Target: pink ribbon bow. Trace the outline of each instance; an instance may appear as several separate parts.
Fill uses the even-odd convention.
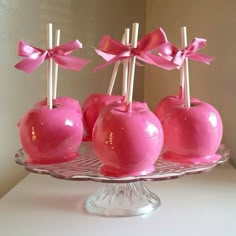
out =
[[[150,64],[169,70],[174,69],[178,66],[171,61],[167,60],[159,55],[155,55],[150,52],[158,48],[163,44],[167,42],[167,39],[164,31],[160,28],[148,34],[144,37],[138,42],[137,48],[133,48],[129,45],[124,45],[120,42],[114,39],[107,35],[102,38],[99,44],[99,48],[95,52],[108,62],[103,64],[96,67],[95,70],[96,71],[105,67],[115,62],[135,56],[141,61]]]
[[[88,60],[80,58],[75,57],[68,54],[71,54],[73,50],[82,48],[82,44],[77,40],[73,41],[65,44],[57,46],[52,49],[44,50],[32,46],[28,44],[23,41],[19,41],[18,48],[18,55],[24,57],[20,62],[15,65],[16,69],[22,70],[27,73],[31,73],[36,69],[46,60],[50,58],[52,58],[56,63],[62,67],[62,68],[71,70],[80,71],[88,62]]]
[[[210,56],[204,55],[198,52],[200,49],[206,46],[206,40],[201,38],[194,38],[192,42],[186,47],[185,48],[180,50],[173,45],[169,42],[166,43],[162,45],[158,48],[159,54],[161,56],[166,59],[171,61],[179,67],[182,65],[186,57],[193,60],[205,63],[205,64],[209,64],[214,58]]]

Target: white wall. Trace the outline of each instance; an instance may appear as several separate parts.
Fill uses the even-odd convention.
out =
[[[82,103],[89,94],[95,92],[106,92],[110,76],[112,71],[112,67],[106,68],[94,74],[91,69],[103,61],[95,55],[93,48],[97,46],[99,39],[106,33],[120,40],[124,28],[131,26],[132,22],[140,22],[140,36],[144,35],[145,31],[146,0],[142,0],[136,1],[134,8],[132,0],[101,0],[97,1],[93,0],[23,0],[0,0],[0,50],[1,54],[0,59],[0,106],[1,110],[0,115],[0,197],[19,181],[26,173],[21,166],[17,166],[14,162],[14,155],[20,144],[18,137],[16,124],[21,115],[34,104],[33,103],[45,96],[45,65],[30,76],[20,71],[15,70],[13,66],[20,58],[17,57],[17,43],[20,38],[34,45],[44,47],[45,32],[46,24],[50,21],[62,29],[62,42],[66,42],[73,39],[78,38],[84,43],[85,50],[78,53],[78,56],[89,58],[92,62],[83,71],[79,73],[60,70],[59,79],[59,95],[69,95],[79,99]],[[138,68],[136,76],[135,91],[134,97],[139,100],[143,100],[144,87],[143,82],[144,73],[143,68]],[[121,78],[115,87],[115,93],[121,92]]]
[[[217,59],[209,66],[196,62],[190,62],[190,72],[191,94],[210,103],[217,108],[221,115],[224,125],[224,135],[223,142],[230,148],[232,153],[231,157],[232,162],[236,165],[236,147],[235,143],[236,137],[236,104],[235,100],[236,92],[236,62],[235,58],[236,50],[236,16],[235,12],[236,6],[236,0],[230,0],[225,1],[217,0],[200,0],[196,1],[190,0],[147,0],[147,32],[158,27],[163,27],[167,34],[169,40],[180,47],[180,27],[186,25],[188,29],[188,37],[189,41],[195,37],[202,37],[208,39],[208,45],[206,49],[202,50],[203,53],[214,56]],[[163,97],[168,95],[177,94],[178,90],[179,71],[166,71],[149,66],[147,66],[145,72],[145,88],[144,97],[152,109],[156,106],[157,102]]]

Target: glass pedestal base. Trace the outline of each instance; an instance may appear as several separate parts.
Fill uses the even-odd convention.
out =
[[[108,183],[103,186],[96,192],[91,196],[89,198],[86,203],[86,210],[90,213],[102,216],[111,217],[115,217],[134,216],[146,214],[150,213],[160,207],[161,202],[158,196],[146,188],[141,182],[137,181],[138,182],[124,183]]]

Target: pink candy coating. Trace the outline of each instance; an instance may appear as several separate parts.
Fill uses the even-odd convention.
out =
[[[130,110],[127,109],[127,105],[123,103],[118,105],[110,106],[101,112],[94,126],[93,135],[92,139],[95,151],[97,155],[103,163],[103,166],[101,170],[102,174],[110,176],[144,175],[153,171],[154,167],[153,165],[157,159],[162,149],[163,143],[163,130],[160,122],[156,116],[151,112],[145,103],[141,103],[135,102]]]
[[[184,104],[184,100],[178,96],[166,96],[158,103],[154,111],[154,112],[156,115],[160,120],[161,122],[164,117],[173,107]],[[199,99],[192,97],[191,98],[191,102],[196,102],[200,101]]]
[[[56,106],[62,105],[60,104],[66,105],[77,110],[77,112],[82,114],[82,110],[80,105],[78,101],[78,100],[75,99],[71,97],[58,97],[55,99],[53,99],[53,104]],[[33,106],[38,106],[47,105],[47,98],[46,98],[43,100],[38,102]]]
[[[82,140],[83,132],[83,127],[82,116],[78,114],[76,110],[65,104],[59,104],[54,104],[54,108],[50,110],[46,105],[41,105],[39,104],[28,111],[21,119],[19,123],[19,132],[20,138],[23,148],[28,155],[30,161],[34,163],[47,164],[63,162],[71,160],[77,157],[77,150]]]
[[[83,112],[84,125],[86,130],[87,136],[85,139],[87,141],[91,141],[92,133],[94,125],[97,119],[99,114],[105,106],[106,106],[114,102],[120,101],[124,98],[122,96],[105,94],[95,94],[97,93],[90,95],[85,101],[82,108]]]
[[[211,105],[207,103],[203,102],[196,102],[191,104],[191,108],[185,108],[184,105],[176,106],[171,109],[162,121],[165,137],[164,142],[164,146],[166,151],[163,156],[164,158],[175,161],[182,162],[188,162],[196,164],[203,162],[212,162],[217,161],[220,157],[219,155],[215,154],[221,142],[222,137],[223,129],[221,118],[217,110]]]

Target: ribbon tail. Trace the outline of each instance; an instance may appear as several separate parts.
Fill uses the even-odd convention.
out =
[[[44,61],[46,57],[46,53],[45,53],[39,57],[35,59],[29,58],[29,57],[22,59],[19,63],[18,62],[15,66],[16,69],[21,70],[25,72],[30,74],[31,73],[37,69]]]
[[[150,64],[154,65],[163,69],[170,70],[172,70],[178,68],[178,65],[177,65],[172,62],[165,59],[160,56],[151,54],[150,52],[149,54],[145,53],[147,54],[140,56],[142,57],[138,56],[138,59],[147,63]]]
[[[101,56],[104,60],[108,61],[114,58],[115,57],[117,56],[115,55],[106,53],[100,50],[96,49],[95,50],[97,54],[97,55]]]
[[[89,61],[87,59],[79,58],[73,56],[67,55],[66,56],[60,55],[54,55],[53,58],[54,61],[61,67],[65,69],[71,70],[78,71],[82,70],[88,63]]]
[[[202,62],[209,65],[212,60],[213,62],[214,58],[215,57],[205,55],[200,53],[190,53],[192,54],[188,56],[189,58],[195,61]]]
[[[95,72],[99,70],[104,68],[105,67],[118,61],[121,60],[128,58],[128,57],[123,56],[123,57],[119,55],[110,60],[94,68],[94,72]]]

